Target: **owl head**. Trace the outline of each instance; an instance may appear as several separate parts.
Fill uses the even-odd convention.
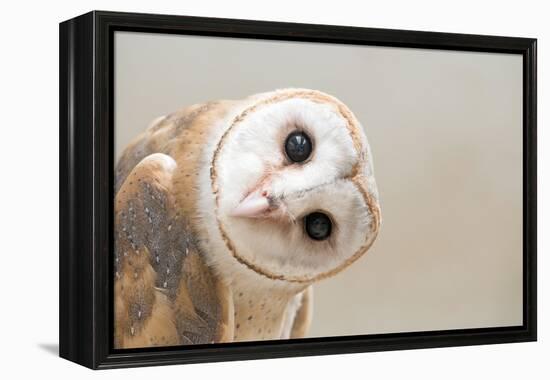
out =
[[[218,244],[216,260],[224,265],[245,270],[271,280],[305,284],[333,275],[351,264],[366,252],[376,237],[380,222],[380,212],[376,185],[373,174],[370,150],[363,129],[350,110],[336,98],[317,91],[301,89],[287,89],[256,95],[243,101],[231,116],[221,124],[209,155],[210,163],[207,179],[212,207],[211,235]]]

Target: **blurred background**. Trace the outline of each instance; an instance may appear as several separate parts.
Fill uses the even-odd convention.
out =
[[[117,32],[115,36],[115,153],[117,157],[128,142],[143,130],[153,119],[187,105],[224,98],[237,99],[259,92],[288,87],[312,88],[332,94],[347,104],[363,124],[374,155],[374,164],[381,200],[383,221],[379,237],[369,252],[343,273],[315,285],[314,316],[310,336],[324,336],[520,325],[522,317],[522,56],[516,55],[271,41]]]

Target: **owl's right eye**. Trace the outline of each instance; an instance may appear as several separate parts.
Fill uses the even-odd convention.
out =
[[[285,142],[285,152],[288,158],[293,162],[300,163],[308,159],[311,154],[312,150],[312,144],[310,139],[308,135],[301,131],[296,131],[289,134]]]

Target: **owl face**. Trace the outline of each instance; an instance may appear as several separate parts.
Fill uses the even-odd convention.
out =
[[[227,250],[234,259],[256,273],[272,279],[294,282],[311,282],[338,272],[362,255],[375,239],[380,221],[377,191],[372,171],[368,143],[361,127],[347,107],[331,96],[316,91],[304,90],[284,90],[257,96],[232,120],[217,144],[212,160],[211,183],[216,205],[215,213],[219,231]]]

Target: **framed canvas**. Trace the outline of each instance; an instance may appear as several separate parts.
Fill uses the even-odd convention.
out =
[[[60,356],[93,369],[531,341],[536,335],[536,39],[96,11],[60,23]]]

